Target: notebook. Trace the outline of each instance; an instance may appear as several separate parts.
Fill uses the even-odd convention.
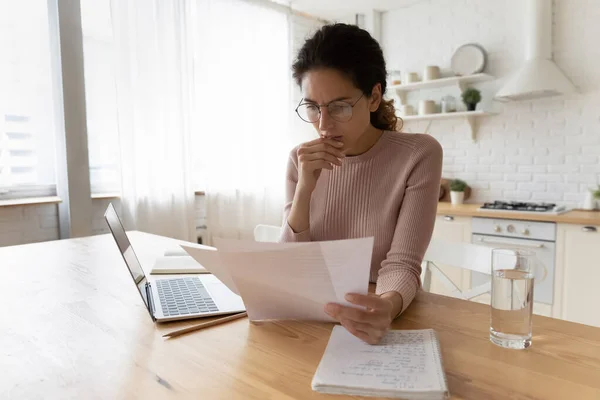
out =
[[[351,334],[343,326],[336,325],[333,330],[326,349],[312,381],[313,390],[323,393],[425,400],[445,399],[449,397],[446,379],[442,365],[438,339],[434,330],[390,330],[378,345],[369,345]]]
[[[151,274],[182,274],[205,273],[210,273],[192,257],[187,254],[184,249],[169,249],[164,252],[164,256],[157,258],[149,273]]]

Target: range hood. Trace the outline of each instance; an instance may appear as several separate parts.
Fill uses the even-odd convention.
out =
[[[510,101],[527,100],[556,96],[572,93],[576,91],[575,87],[552,60],[552,0],[525,0],[524,4],[526,8],[525,19],[526,23],[525,34],[525,63],[506,83],[496,95],[495,100],[506,102]]]

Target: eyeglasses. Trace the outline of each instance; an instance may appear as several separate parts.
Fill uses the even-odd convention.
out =
[[[365,94],[363,94],[352,104],[338,100],[325,104],[320,105],[313,103],[302,103],[303,98],[295,111],[302,120],[309,123],[313,123],[319,121],[321,117],[321,107],[327,107],[328,113],[331,118],[339,122],[347,122],[352,118],[353,108],[363,96]]]

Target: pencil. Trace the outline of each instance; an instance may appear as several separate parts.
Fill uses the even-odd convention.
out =
[[[170,338],[176,337],[187,333],[209,327],[227,322],[247,316],[246,311],[241,313],[235,314],[213,320],[208,322],[204,322],[196,325],[178,330],[163,335],[163,337]]]

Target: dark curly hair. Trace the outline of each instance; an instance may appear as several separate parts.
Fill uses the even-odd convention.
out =
[[[382,50],[378,42],[366,31],[354,25],[337,23],[324,26],[305,42],[292,66],[293,76],[299,86],[305,73],[316,68],[331,68],[341,72],[351,79],[355,86],[361,90],[366,96],[370,96],[375,84],[380,83],[383,95],[386,89],[386,66]],[[386,130],[396,130],[399,118],[395,114],[394,101],[382,99],[377,110],[370,115],[370,122],[376,128]]]

